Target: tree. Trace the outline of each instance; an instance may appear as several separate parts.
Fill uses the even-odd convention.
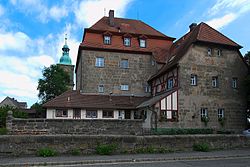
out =
[[[38,80],[38,85],[37,90],[39,90],[39,92],[38,96],[41,100],[42,101],[41,103],[43,104],[48,101],[59,95],[68,90],[69,90],[70,78],[69,74],[62,69],[59,65],[52,65],[49,67],[44,67],[43,72],[43,78]]]
[[[45,116],[45,112],[46,114],[45,110],[46,112],[45,108],[43,108],[41,103],[36,102],[36,103],[33,104],[30,108],[35,110],[36,112],[36,117],[40,117],[44,118]]]
[[[250,65],[250,51],[248,51],[244,56],[244,58],[248,65]]]

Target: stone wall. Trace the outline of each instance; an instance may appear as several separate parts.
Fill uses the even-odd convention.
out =
[[[113,52],[95,51],[81,50],[81,56],[79,62],[76,77],[77,75],[77,84],[76,88],[81,90],[85,93],[98,93],[98,85],[104,85],[104,94],[108,94],[111,92],[114,94],[123,94],[130,95],[128,94],[141,95],[151,95],[145,92],[145,86],[147,86],[147,81],[149,77],[156,73],[157,68],[156,65],[152,65],[152,55],[146,54],[136,54]],[[95,62],[97,57],[104,57],[104,67],[96,67]],[[127,68],[120,68],[120,61],[123,59],[127,59],[129,64]],[[123,84],[129,85],[129,91],[121,91],[119,86]]]
[[[37,151],[42,148],[48,147],[53,149],[60,153],[66,153],[71,154],[73,150],[79,149],[82,154],[90,154],[95,153],[95,150],[98,145],[107,144],[115,144],[117,147],[116,153],[133,152],[136,150],[147,147],[160,149],[162,148],[171,150],[175,151],[180,150],[184,151],[187,150],[192,150],[193,144],[198,143],[208,143],[212,149],[222,149],[239,148],[250,147],[250,138],[240,135],[206,135],[164,136],[135,136],[127,135],[129,136],[113,135],[41,135],[37,135],[33,136],[27,135],[5,135],[0,137],[0,155],[16,155],[14,156],[23,155],[35,155]]]
[[[204,122],[202,122],[200,112],[201,108],[208,108],[208,116],[210,119],[207,126],[216,129],[224,128],[229,130],[242,131],[245,127],[246,119],[245,115],[246,107],[246,99],[243,82],[244,79],[247,74],[247,68],[244,63],[237,50],[215,46],[193,45],[179,63],[179,84],[180,88],[178,91],[179,123],[172,123],[176,127],[195,127],[200,128],[204,127]],[[218,120],[218,108],[224,108],[225,124],[223,128],[221,126]],[[191,73],[197,75],[197,86],[190,86]],[[216,88],[212,87],[212,76],[218,76],[218,80],[219,86]],[[232,77],[238,77],[238,88],[232,88]],[[207,53],[208,46],[213,49],[212,55],[210,57]],[[222,54],[219,57],[216,53],[216,49],[220,49]]]
[[[13,118],[10,111],[7,118],[6,127],[10,134],[48,134],[84,134],[88,135],[107,134],[118,135],[116,134],[123,135],[138,135],[142,134],[142,120],[102,120],[94,119],[96,120],[70,119],[21,119]]]

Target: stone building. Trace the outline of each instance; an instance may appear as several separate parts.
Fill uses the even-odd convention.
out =
[[[167,36],[158,31],[141,21],[114,17],[114,11],[111,10],[108,17],[104,17],[92,26],[84,30],[83,40],[79,47],[76,65],[76,91],[67,92],[44,105],[47,109],[47,118],[73,118],[76,114],[82,119],[94,118],[95,119],[103,119],[107,118],[111,119],[144,119],[144,128],[164,127],[165,128],[173,127],[184,128],[202,128],[206,126],[212,128],[217,129],[224,128],[230,130],[236,130],[243,129],[245,125],[245,118],[246,103],[244,91],[243,80],[247,74],[248,68],[239,50],[242,47],[233,41],[204,23],[198,25],[194,23],[190,25],[190,31],[178,40],[174,42],[175,38]]]

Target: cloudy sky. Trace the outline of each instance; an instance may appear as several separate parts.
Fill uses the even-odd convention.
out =
[[[241,51],[243,55],[250,50],[250,0],[154,0],[73,0],[0,0],[0,102],[7,96],[13,97],[20,101],[27,101],[29,106],[38,101],[37,81],[41,77],[43,68],[57,62],[62,54],[61,49],[64,42],[64,34],[67,33],[69,38],[68,43],[73,64],[75,64],[76,60],[78,46],[82,39],[83,29],[90,26],[102,17],[108,13],[109,9],[115,9],[115,17],[123,17],[142,20],[158,30],[172,37],[179,38],[188,31],[188,26],[193,22],[205,22],[232,39],[236,42],[244,47]]]

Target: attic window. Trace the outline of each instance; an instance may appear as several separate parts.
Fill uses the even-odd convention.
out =
[[[219,48],[217,51],[217,56],[219,56],[220,58],[221,54],[221,50]]]
[[[139,44],[141,48],[146,48],[146,40],[144,39],[139,39]]]
[[[131,38],[127,37],[124,37],[124,45],[127,46],[131,46]]]
[[[104,44],[109,45],[111,44],[111,36],[107,35],[104,35]]]
[[[207,51],[208,56],[211,56],[212,54],[212,49],[210,48],[208,48]]]

